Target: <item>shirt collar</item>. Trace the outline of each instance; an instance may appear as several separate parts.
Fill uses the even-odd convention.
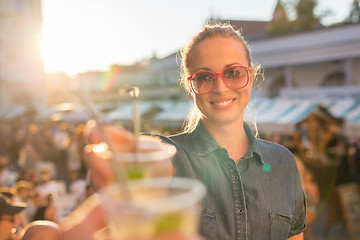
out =
[[[244,122],[243,125],[246,133],[249,140],[249,144],[250,146],[247,154],[245,155],[249,154],[254,155],[254,153],[257,154],[259,160],[262,164],[266,164],[265,163],[262,156],[259,143],[259,139],[256,138],[254,133],[250,126],[249,127],[248,123]]]
[[[200,120],[197,127],[196,128],[192,134],[193,134],[193,139],[194,147],[199,156],[204,156],[214,151],[220,147],[210,134],[208,132],[205,128],[201,120]]]
[[[201,120],[198,125],[192,134],[192,138],[194,145],[194,147],[199,156],[205,156],[214,151],[221,148],[205,128]],[[258,157],[259,161],[263,164],[264,164],[258,141],[249,125],[245,122],[244,121],[243,126],[244,128],[248,138],[250,147],[246,155],[244,157],[254,156],[254,152]]]

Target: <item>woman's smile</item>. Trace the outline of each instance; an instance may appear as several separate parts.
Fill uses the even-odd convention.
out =
[[[214,100],[209,102],[217,108],[222,108],[220,109],[226,108],[231,106],[230,104],[234,102],[237,99],[235,98],[233,98],[231,99],[223,100],[225,99],[218,100]]]

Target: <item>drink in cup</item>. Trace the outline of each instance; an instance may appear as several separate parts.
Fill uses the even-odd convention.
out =
[[[173,170],[172,166],[171,159],[176,153],[176,148],[170,144],[164,143],[157,139],[151,137],[143,136],[139,138],[138,146],[139,152],[132,151],[134,152],[115,152],[115,156],[108,150],[101,150],[102,147],[100,143],[93,149],[101,149],[95,151],[100,157],[106,159],[113,158],[113,163],[114,171],[122,171],[126,174],[128,179],[148,178],[161,177],[168,177],[172,176]]]
[[[108,215],[109,224],[108,229],[109,240],[131,240],[135,239],[140,240],[147,240],[175,236],[180,236],[186,239],[197,235],[199,218],[199,204],[205,194],[205,188],[202,182],[195,179],[174,177],[175,178],[147,178],[129,181],[125,187],[129,190],[125,197],[124,186],[118,186],[122,183],[115,183],[104,188],[101,192],[104,207]]]

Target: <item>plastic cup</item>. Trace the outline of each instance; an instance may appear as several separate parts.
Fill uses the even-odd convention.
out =
[[[110,185],[103,189],[101,193],[103,204],[108,216],[108,230],[109,240],[146,240],[155,239],[174,236],[186,239],[197,235],[198,231],[199,215],[199,204],[205,194],[205,186],[199,181],[195,179],[174,177],[176,178],[151,178],[129,181],[127,187],[132,195],[130,199],[125,198],[118,183]]]
[[[126,174],[128,179],[150,178],[159,177],[169,177],[173,175],[173,169],[171,159],[176,153],[176,148],[172,145],[157,141],[155,142],[144,139],[139,141],[139,153],[131,152],[115,152],[116,156],[113,163],[114,171],[120,171]],[[109,151],[101,153],[102,152],[98,153],[100,157],[107,158],[114,157]]]

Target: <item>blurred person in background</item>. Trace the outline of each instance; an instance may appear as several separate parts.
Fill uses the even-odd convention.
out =
[[[55,170],[50,166],[52,165],[43,165],[42,167],[38,169],[38,179],[36,189],[36,191],[44,196],[45,196],[50,193],[51,194],[52,194],[56,201],[58,200],[60,196],[66,194],[66,187],[64,181],[55,180],[54,177],[56,173],[54,172],[58,172],[58,168],[57,171],[53,171]]]
[[[26,205],[20,203],[16,203],[12,202],[9,198],[0,194],[0,240],[11,240],[15,238],[16,234],[16,228],[15,228],[18,223],[17,222],[16,215],[22,211],[26,206]]]
[[[20,147],[19,154],[18,165],[20,169],[25,169],[27,170],[36,168],[36,165],[39,163],[40,159],[39,155],[33,143],[33,141],[29,134],[28,136],[25,137],[24,143],[21,148]]]
[[[338,144],[338,153],[336,165],[337,168],[336,185],[339,185],[347,183],[354,181],[353,175],[352,173],[354,153],[354,148],[346,139],[342,138],[340,138]]]
[[[87,184],[85,188],[85,193],[82,198],[79,199],[78,204],[79,205],[83,202],[88,198],[94,194],[95,192],[94,188],[90,185],[92,184]]]
[[[16,180],[18,176],[17,172],[12,170],[9,166],[9,160],[8,155],[0,153],[0,186],[5,186],[9,187],[13,185]]]
[[[26,211],[27,219],[29,219],[29,222],[34,221],[34,217],[38,209],[39,208],[43,206],[43,204],[44,200],[42,195],[36,192],[35,191],[28,202],[28,206],[27,204]]]
[[[55,155],[56,152],[51,131],[50,126],[44,123],[39,129],[39,133],[37,134],[41,136],[41,137],[38,142],[38,144],[39,154],[42,161],[50,162],[54,163]]]
[[[69,145],[67,149],[67,164],[69,171],[69,172],[74,171],[80,171],[81,169],[82,162],[80,149],[78,141],[78,136],[74,133],[73,133],[70,139],[70,141]]]
[[[20,180],[22,181],[15,182],[13,186],[16,192],[15,199],[15,201],[27,203],[30,198],[34,187],[32,183],[24,180]]]
[[[32,220],[32,221],[41,220],[47,220],[56,223],[58,222],[57,209],[57,208],[54,204],[54,198],[52,194],[48,194],[44,199],[45,200],[43,204],[39,207],[37,209]]]
[[[76,205],[82,201],[86,193],[86,187],[88,184],[87,180],[80,177],[80,170],[75,170],[70,172],[70,180],[69,193],[73,198],[76,204]]]
[[[13,185],[15,192],[14,201],[19,202],[26,204],[28,204],[29,201],[33,190],[34,189],[33,184],[27,181],[22,180],[17,182]],[[27,225],[31,219],[28,219],[27,215],[26,214],[27,209],[24,209],[26,210],[18,214],[20,228],[21,228],[25,227],[26,223]]]
[[[314,182],[313,177],[313,173],[306,167],[304,163],[300,158],[301,157],[296,156],[296,160],[300,175],[302,181],[302,185],[307,197],[306,200],[306,212],[307,220],[306,224],[307,224],[306,228],[304,232],[304,236],[306,240],[311,240],[313,239],[312,230],[312,226],[315,221],[317,217],[318,211],[318,207],[320,203],[320,195],[319,186]]]
[[[353,165],[352,163],[353,167],[353,177],[359,184],[360,182],[360,138],[358,138],[354,145],[355,150],[354,151]]]
[[[70,141],[70,136],[68,130],[68,125],[65,123],[61,123],[59,126],[54,129],[53,134],[53,141],[55,148],[56,152],[54,158],[54,163],[56,167],[57,171],[57,176],[55,177],[59,180],[65,181],[67,185],[69,182],[69,176],[67,160],[68,158],[68,148]]]

